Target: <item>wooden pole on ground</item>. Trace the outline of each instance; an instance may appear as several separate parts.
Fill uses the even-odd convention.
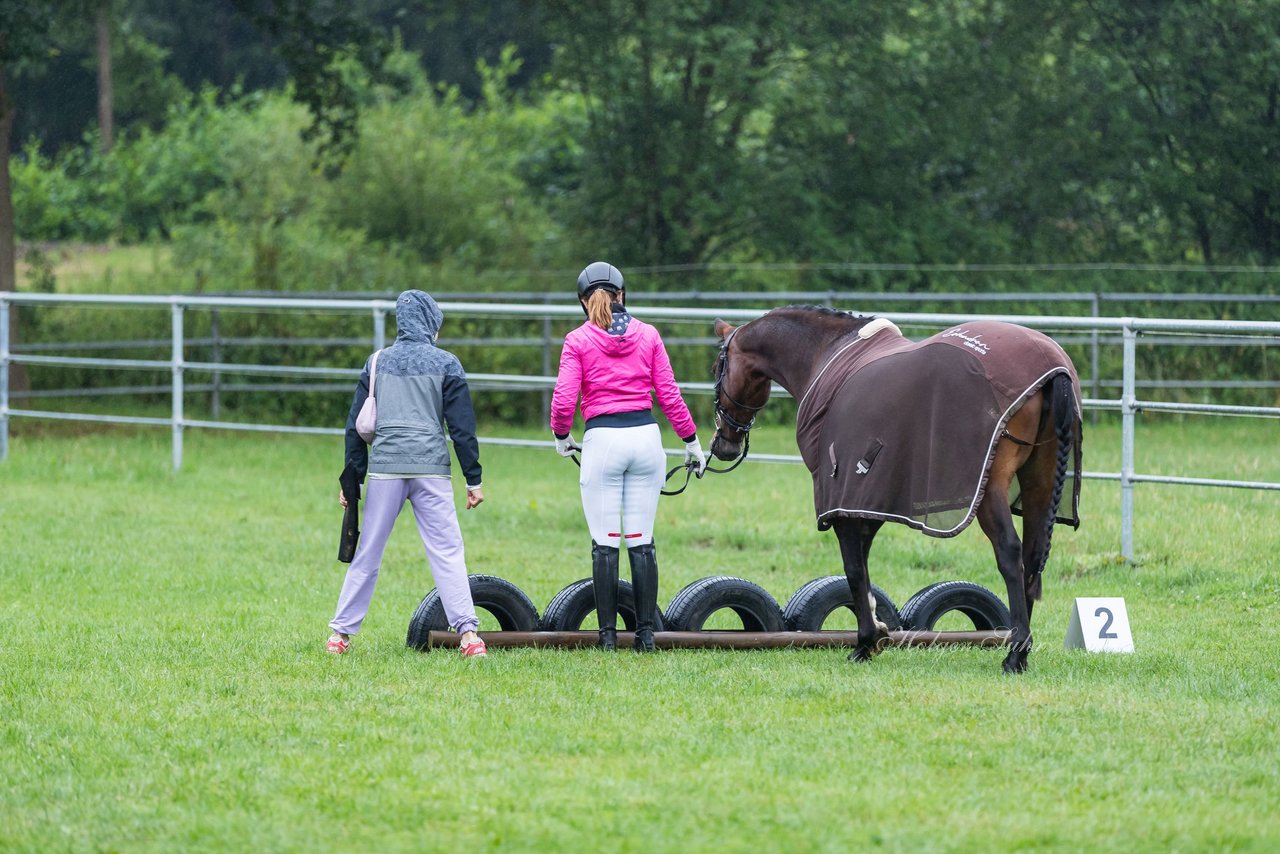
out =
[[[711,631],[689,632],[661,631],[654,633],[655,647],[662,649],[756,649],[834,647],[852,647],[857,645],[857,632],[851,631],[768,632],[732,631]],[[890,632],[887,647],[914,647],[956,645],[995,647],[1008,645],[1008,630],[945,631],[903,630]],[[593,647],[598,643],[597,631],[496,631],[479,633],[489,648],[527,647],[564,648]],[[458,647],[459,635],[450,631],[430,630],[428,647]],[[620,650],[632,647],[634,632],[618,630],[617,641]]]

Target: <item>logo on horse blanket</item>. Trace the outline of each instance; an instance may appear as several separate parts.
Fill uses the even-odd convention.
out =
[[[971,522],[982,497],[998,441],[1010,417],[1055,375],[1063,372],[1072,379],[1079,418],[1080,384],[1070,359],[1051,338],[1033,329],[996,321],[977,321],[948,329],[922,341],[913,343],[887,322],[867,337],[856,337],[841,345],[820,369],[800,400],[797,416],[797,443],[814,480],[814,497],[819,529],[827,529],[835,516],[873,518],[905,524],[938,538],[957,535]],[[1077,445],[1065,485],[1059,521],[1078,525],[1077,492],[1080,475],[1080,452]],[[1016,480],[1010,498],[1017,510]]]

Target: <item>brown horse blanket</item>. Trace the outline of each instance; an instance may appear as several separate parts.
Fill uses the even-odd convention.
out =
[[[1022,404],[1057,373],[1071,376],[1079,419],[1080,387],[1072,361],[1054,341],[1036,330],[997,321],[978,321],[953,327],[919,342],[911,342],[889,321],[878,318],[836,348],[801,397],[797,413],[797,443],[813,478],[818,527],[825,530],[835,517],[873,518],[905,524],[938,538],[958,535],[972,520],[981,501],[997,446],[1008,421]],[[1076,441],[1056,521],[1078,526],[1080,451]],[[1009,494],[1015,513],[1018,509],[1016,479]],[[1014,437],[1031,443],[1035,436]]]

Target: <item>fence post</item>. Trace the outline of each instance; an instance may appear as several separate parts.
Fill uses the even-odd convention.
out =
[[[221,363],[222,353],[220,339],[220,311],[215,308],[211,314],[211,328],[212,360],[216,365]],[[221,371],[215,368],[212,375],[211,386],[211,420],[219,420],[220,412]]]
[[[1126,562],[1133,559],[1133,491],[1136,396],[1136,343],[1137,331],[1132,327],[1132,318],[1125,318],[1123,332],[1123,364],[1121,405],[1122,417],[1122,456],[1120,476],[1121,490],[1121,553]]]
[[[175,300],[171,307],[172,329],[171,371],[172,379],[172,421],[173,467],[175,471],[181,468],[183,455],[184,383],[184,364],[183,355],[184,349],[183,306]]]
[[[551,372],[551,319],[549,315],[544,315],[542,322],[542,376],[548,376]],[[541,394],[541,424],[546,425],[549,421],[551,392],[544,388]],[[543,296],[544,306],[550,303],[550,293]]]
[[[0,296],[0,461],[7,460],[8,444],[9,378],[10,367],[9,336],[10,303]]]
[[[385,310],[378,308],[373,308],[374,337],[374,351],[379,350],[384,348],[386,334],[385,325]]]
[[[1094,399],[1098,399],[1100,395],[1100,332],[1096,327],[1090,332],[1091,348],[1091,395]],[[1096,319],[1100,316],[1101,295],[1096,292],[1091,295],[1091,316]],[[1094,424],[1098,422],[1098,412],[1094,409],[1091,420]]]

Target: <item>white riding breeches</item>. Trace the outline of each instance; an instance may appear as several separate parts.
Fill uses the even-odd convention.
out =
[[[631,427],[597,427],[585,431],[581,456],[580,487],[584,512],[593,541],[600,545],[619,547],[647,545],[653,541],[653,526],[664,478],[665,456],[657,423]]]

